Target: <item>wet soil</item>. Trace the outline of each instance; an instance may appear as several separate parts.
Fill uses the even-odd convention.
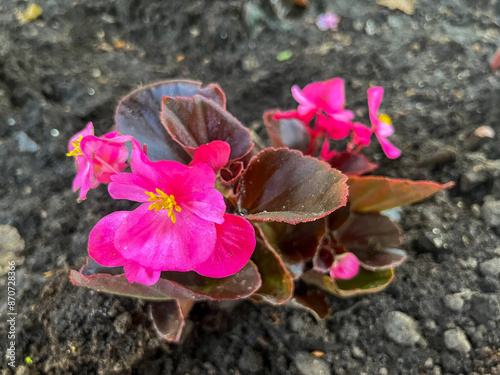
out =
[[[26,246],[1,257],[17,261],[16,370],[6,366],[7,311],[3,296],[0,325],[2,374],[462,374],[500,374],[500,275],[490,261],[500,262],[500,142],[500,73],[491,73],[488,61],[500,43],[500,4],[495,0],[417,0],[413,16],[383,7],[370,0],[310,0],[312,7],[293,18],[279,19],[266,1],[244,1],[38,0],[44,14],[22,26],[15,16],[29,5],[25,0],[0,0],[0,224],[16,228]],[[129,209],[128,203],[109,200],[105,186],[90,192],[88,201],[78,204],[70,186],[75,173],[72,160],[65,156],[68,138],[93,120],[98,135],[111,129],[117,100],[140,85],[171,78],[186,78],[219,83],[227,95],[229,112],[263,136],[262,113],[269,108],[293,108],[290,86],[341,76],[346,80],[347,106],[367,122],[366,89],[377,84],[386,87],[383,110],[391,114],[397,131],[391,140],[404,151],[397,161],[386,160],[375,144],[367,152],[382,165],[376,173],[396,177],[457,183],[452,189],[402,211],[401,218],[409,260],[397,270],[396,281],[382,293],[343,300],[331,297],[332,316],[319,323],[307,312],[288,306],[257,305],[247,301],[231,305],[199,302],[190,315],[183,342],[174,346],[158,339],[149,322],[147,303],[73,287],[68,280],[69,270],[79,268],[84,261],[88,232],[101,217],[118,209]],[[320,31],[314,23],[316,15],[330,9],[342,18],[337,31]],[[479,126],[489,126],[497,133],[492,139],[472,134]],[[286,61],[278,61],[276,55],[287,49],[294,55]],[[402,312],[409,319],[396,322],[396,312]],[[414,344],[402,343],[399,330]]]

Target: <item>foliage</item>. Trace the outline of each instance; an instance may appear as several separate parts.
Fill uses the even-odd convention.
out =
[[[389,116],[378,114],[384,90],[380,87],[368,89],[368,103],[371,127],[353,121],[354,113],[345,109],[344,80],[336,78],[328,81],[311,83],[301,90],[295,85],[291,91],[299,104],[297,109],[289,111],[269,110],[263,115],[271,146],[262,150],[253,143],[251,133],[227,111],[225,94],[218,85],[181,80],[160,82],[134,91],[119,102],[115,119],[116,131],[99,138],[94,136],[90,125],[70,140],[68,155],[75,158],[78,174],[74,184],[74,191],[81,187],[80,198],[85,199],[88,190],[100,183],[108,183],[111,197],[139,202],[136,210],[115,212],[101,219],[89,234],[89,260],[83,270],[70,272],[73,284],[105,292],[145,299],[151,302],[151,318],[159,335],[169,341],[180,340],[184,321],[195,301],[250,299],[276,304],[292,302],[323,318],[330,312],[327,293],[343,297],[379,291],[392,281],[395,267],[405,260],[401,230],[383,211],[421,200],[450,186],[426,181],[411,181],[364,175],[378,168],[360,152],[375,134],[388,158],[396,158],[402,152],[386,139],[394,132]],[[125,142],[133,143],[130,158],[131,172],[123,172],[128,154]]]

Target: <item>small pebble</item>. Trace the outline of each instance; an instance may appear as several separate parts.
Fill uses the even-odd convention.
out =
[[[500,200],[496,200],[490,196],[486,196],[483,204],[481,208],[481,215],[486,224],[490,227],[500,227]]]
[[[413,318],[402,312],[398,311],[394,311],[389,313],[385,324],[385,330],[388,337],[397,343],[404,345],[412,345],[421,340],[422,337],[418,331],[418,327],[417,323]]]
[[[295,357],[294,361],[301,375],[331,375],[331,371],[329,365],[325,360],[311,356],[309,353],[298,353]]]
[[[427,358],[424,364],[424,367],[428,369],[429,369],[433,368],[434,364],[434,362],[432,358]]]
[[[120,334],[125,334],[130,326],[132,321],[132,317],[131,316],[128,312],[125,312],[121,314],[114,320],[113,325],[116,331]]]
[[[445,296],[444,301],[446,306],[450,309],[454,311],[461,311],[464,305],[464,301],[460,294],[451,294],[453,295],[449,295]]]
[[[357,346],[353,346],[352,351],[353,357],[359,359],[361,359],[365,357],[365,354],[362,349],[361,349]]]
[[[496,276],[500,275],[500,257],[498,257],[486,261],[481,263],[479,267],[481,274],[485,276],[488,275],[492,276]]]
[[[471,345],[465,333],[459,328],[456,328],[445,331],[444,336],[444,342],[446,347],[450,350],[456,351],[465,354],[471,350]]]

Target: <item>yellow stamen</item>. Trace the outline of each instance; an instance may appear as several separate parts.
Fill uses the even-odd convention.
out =
[[[147,208],[150,210],[155,210],[155,212],[164,209],[168,210],[168,218],[169,216],[174,224],[176,221],[176,217],[174,211],[181,212],[181,207],[177,205],[177,204],[173,195],[168,195],[158,188],[156,188],[156,194],[152,192],[144,191],[149,197],[148,201],[153,203]]]
[[[380,121],[388,125],[391,125],[392,127],[392,121],[390,116],[384,113],[379,116],[379,121]]]
[[[75,157],[75,158],[79,156],[83,156],[83,153],[80,147],[80,143],[83,137],[81,134],[80,136],[72,141],[71,144],[73,146],[73,150],[72,150],[65,155],[70,157],[73,156]]]

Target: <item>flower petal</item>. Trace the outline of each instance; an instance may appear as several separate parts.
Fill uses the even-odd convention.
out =
[[[115,248],[114,241],[116,231],[119,226],[131,212],[127,211],[118,211],[106,216],[100,220],[90,232],[88,246],[89,255],[99,264],[108,267],[122,266],[127,262]]]
[[[206,163],[215,171],[222,169],[228,163],[231,150],[229,144],[223,141],[213,141],[206,145],[202,145],[196,149],[196,151],[192,161],[189,165],[195,165],[199,163]]]
[[[79,199],[84,200],[86,199],[86,195],[91,188],[95,187],[93,183],[94,176],[92,164],[84,157],[77,157],[76,163],[77,169],[77,173],[73,182],[72,189],[76,192],[80,187]]]
[[[162,271],[157,271],[148,269],[143,267],[136,263],[129,263],[124,266],[125,275],[130,283],[136,282],[141,283],[147,285],[151,285],[156,284],[159,280]]]
[[[220,278],[232,275],[241,270],[249,260],[255,248],[256,243],[254,227],[244,218],[230,214],[224,214],[224,223],[220,225],[216,225],[217,231],[217,240],[212,255],[204,262],[196,266],[194,270],[198,273],[204,276],[216,278]]]
[[[131,161],[132,172],[153,186],[159,188],[167,194],[173,194],[177,200],[181,196],[188,196],[191,192],[210,188],[214,188],[216,176],[214,171],[207,165],[202,163],[189,167],[178,162],[162,160],[152,162],[141,149],[138,142],[134,140]]]
[[[377,115],[381,102],[383,98],[384,88],[382,87],[373,87],[367,90],[368,102],[369,113],[370,121],[372,122],[373,126],[377,126],[377,122],[378,118]]]
[[[108,190],[112,198],[117,199],[125,199],[133,201],[142,202],[148,201],[149,197],[145,192],[147,191],[154,192],[157,186],[150,181],[132,173],[119,173],[121,174],[116,174],[111,177],[112,182],[108,185]]]
[[[117,230],[114,244],[124,258],[137,263],[146,269],[158,271],[188,271],[193,270],[195,266],[203,262],[212,254],[216,239],[216,231],[215,224],[202,219],[188,210],[183,210],[179,213],[175,212],[177,220],[174,224],[168,214],[168,210],[161,210],[157,212],[148,209],[149,204],[143,204],[128,215]]]
[[[398,158],[401,154],[401,150],[396,147],[388,140],[385,137],[377,136],[378,139],[384,152],[389,159],[394,159]]]
[[[83,130],[77,133],[71,137],[68,143],[68,150],[71,151],[74,149],[72,142],[82,136],[82,138],[88,135],[94,135],[94,128],[92,122],[89,122]]]
[[[224,215],[226,208],[223,195],[218,191],[214,189],[207,189],[205,190],[191,193],[190,200],[179,204],[183,210],[187,209],[201,218],[205,220],[214,222],[221,225],[224,221]]]

